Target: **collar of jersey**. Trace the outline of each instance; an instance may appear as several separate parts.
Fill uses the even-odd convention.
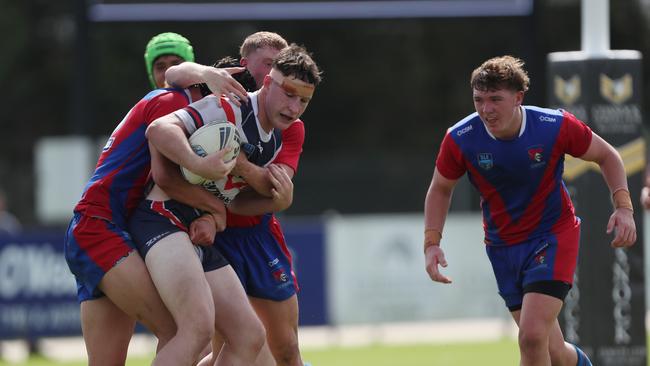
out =
[[[526,111],[523,105],[520,108],[522,115],[522,124],[521,124],[519,133],[517,137],[521,137],[525,131],[526,127],[526,119],[527,121]],[[498,139],[492,134],[491,133],[483,121],[482,120],[480,121],[484,124],[485,130],[490,137],[495,140],[501,140],[499,139]]]
[[[255,117],[257,127],[260,138],[262,142],[268,142],[273,134],[273,129],[268,133],[261,127],[259,117],[258,118],[259,111],[258,100],[259,90],[248,94],[250,102],[252,106]]]

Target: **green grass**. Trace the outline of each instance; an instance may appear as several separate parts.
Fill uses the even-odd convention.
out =
[[[436,366],[471,365],[494,366],[517,365],[519,360],[516,342],[509,340],[495,342],[473,343],[457,343],[445,345],[422,345],[388,346],[380,345],[364,347],[346,348],[334,348],[322,350],[306,350],[302,352],[304,360],[315,366],[324,366],[328,365],[345,366]]]
[[[517,345],[514,341],[508,340],[497,342],[471,343],[457,343],[446,345],[425,345],[393,346],[377,345],[361,347],[342,347],[323,349],[307,349],[302,351],[303,359],[315,366],[434,366],[467,365],[480,364],[484,366],[491,366],[516,365],[518,361]],[[54,365],[63,366],[79,366],[86,365],[85,361],[71,362],[57,362],[40,357],[31,357],[26,363],[12,364],[0,361],[0,366],[50,366]],[[127,366],[144,366],[150,364],[152,357],[147,358],[129,358]]]

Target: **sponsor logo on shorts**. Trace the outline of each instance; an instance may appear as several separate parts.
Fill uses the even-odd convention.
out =
[[[145,243],[145,247],[147,247],[147,248],[152,246],[171,232],[167,231],[166,232],[159,234],[150,239]]]
[[[272,267],[278,264],[279,262],[279,258],[276,258],[268,262],[268,266],[271,267]]]
[[[274,278],[277,282],[286,282],[288,281],[288,277],[283,268],[280,268],[273,271],[272,274]]]

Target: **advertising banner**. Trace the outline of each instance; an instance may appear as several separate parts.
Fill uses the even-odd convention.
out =
[[[55,233],[39,233],[16,236],[0,236],[0,339],[34,339],[44,336],[61,336],[81,334],[79,307],[76,297],[76,283],[65,262],[63,255],[63,232]]]
[[[462,318],[498,318],[506,316],[503,302],[497,293],[496,284],[489,261],[485,253],[484,236],[481,215],[477,213],[467,214],[452,214],[447,219],[442,243],[449,266],[441,271],[453,279],[453,283],[448,285],[432,282],[425,270],[423,248],[423,218],[421,214],[384,215],[334,216],[327,221],[327,269],[328,303],[331,323],[335,325],[398,322]]]
[[[560,320],[566,339],[581,346],[595,364],[602,366],[646,366],[646,352],[643,211],[638,202],[645,165],[645,142],[642,136],[641,93],[641,54],[636,51],[610,51],[610,57],[591,59],[578,52],[551,53],[548,59],[548,86],[550,107],[562,108],[572,113],[591,127],[593,131],[617,148],[624,163],[635,213],[635,219],[638,236],[636,245],[629,249],[615,249],[610,246],[612,235],[607,235],[605,230],[612,211],[611,194],[600,173],[598,165],[566,156],[564,178],[575,205],[577,214],[582,218],[581,245],[577,272],[573,288],[567,297]]]

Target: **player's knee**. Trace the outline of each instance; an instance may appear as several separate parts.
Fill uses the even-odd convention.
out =
[[[154,335],[158,340],[160,345],[163,346],[170,340],[174,337],[177,331],[177,328],[173,318],[169,317],[168,319],[160,319],[152,323],[154,324],[146,324],[149,329]]]
[[[532,328],[520,328],[518,338],[519,347],[523,352],[539,350],[541,346],[542,347],[547,348],[548,342],[548,334],[539,329],[530,327]]]
[[[273,348],[272,352],[278,363],[278,365],[294,365],[298,363],[300,359],[300,355],[298,343],[297,339],[288,339],[283,342],[278,342],[273,344]]]
[[[249,348],[249,352],[255,354],[259,353],[263,346],[266,341],[266,332],[264,326],[258,319],[249,326],[250,333],[245,333],[246,335],[250,334],[250,338],[247,339],[247,347]]]
[[[187,333],[193,334],[197,341],[199,345],[204,346],[210,343],[215,333],[214,324],[214,320],[209,318],[202,321],[198,319],[193,322],[188,324]]]
[[[205,309],[196,309],[193,311],[188,311],[183,318],[178,320],[178,333],[183,339],[192,340],[202,347],[210,342],[215,333],[214,324],[214,312],[207,308]]]

